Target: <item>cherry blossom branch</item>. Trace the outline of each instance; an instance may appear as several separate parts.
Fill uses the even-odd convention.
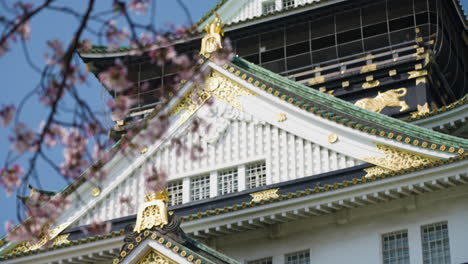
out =
[[[26,22],[45,8],[49,5],[56,0],[46,0],[43,4],[38,7],[30,12],[27,13],[23,16],[21,18],[18,22],[14,24],[12,28],[9,29],[6,33],[2,34],[2,36],[0,39],[0,47],[4,44],[11,35],[17,32],[20,27]]]

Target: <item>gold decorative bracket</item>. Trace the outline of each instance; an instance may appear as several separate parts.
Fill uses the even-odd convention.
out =
[[[145,201],[138,210],[136,222],[134,229],[134,231],[139,233],[143,230],[150,229],[154,227],[163,227],[168,224],[167,202],[169,202],[168,192],[164,190],[157,193],[153,192],[145,195]]]
[[[420,116],[422,116],[430,112],[429,106],[427,102],[422,106],[418,104],[417,106],[417,110],[416,112],[412,112],[410,113],[412,118],[416,118]]]
[[[179,122],[182,123],[188,120],[209,98],[214,97],[242,111],[242,105],[238,98],[240,96],[257,96],[257,94],[248,89],[245,88],[219,73],[214,71],[211,75],[205,82],[205,85],[202,90],[200,87],[193,87],[192,89],[171,112],[171,115],[175,115],[183,111],[182,115]]]
[[[364,169],[364,170],[366,173],[365,177],[367,178],[383,174],[383,173],[387,173],[391,171],[391,170],[377,166],[373,166],[375,167],[372,167]]]
[[[277,198],[280,196],[276,193],[278,192],[279,188],[273,188],[275,189],[271,189],[263,191],[252,193],[250,195],[253,199],[252,198],[251,202],[259,202],[264,200],[268,200],[272,198]]]
[[[383,153],[383,157],[374,157],[364,158],[363,160],[370,163],[374,164],[386,169],[396,171],[410,168],[428,164],[435,162],[437,159],[420,155],[415,153],[410,152],[392,147],[385,145],[380,144],[376,144],[377,149]]]
[[[174,261],[164,255],[153,249],[152,249],[143,257],[136,263],[139,264],[176,264],[178,263]]]
[[[202,55],[207,56],[211,53],[223,48],[221,39],[224,35],[223,27],[223,23],[216,12],[214,14],[215,16],[214,20],[210,23],[205,26],[206,35],[202,38],[200,53]]]

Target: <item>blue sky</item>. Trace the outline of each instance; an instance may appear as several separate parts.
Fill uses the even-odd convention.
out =
[[[1,90],[0,105],[13,103],[17,104],[22,97],[29,92],[37,84],[39,77],[26,63],[21,47],[17,45],[12,51],[0,58],[0,70],[3,86]],[[39,65],[44,65],[44,53],[46,49],[46,41],[55,38],[66,41],[71,37],[71,32],[77,25],[74,18],[58,13],[49,11],[42,14],[32,21],[32,31],[29,43],[30,53],[33,61]],[[175,0],[157,0],[156,22],[158,26],[162,27],[168,22],[179,25],[187,25],[188,19]],[[87,84],[79,87],[79,92],[87,101],[90,106],[97,111],[105,111],[104,105],[108,98],[106,93],[94,76],[90,76]],[[34,128],[39,127],[39,121],[44,119],[47,112],[40,105],[35,97],[27,103],[21,117],[22,121]],[[61,190],[67,183],[52,170],[44,164],[39,164],[38,173],[43,188],[49,190]],[[2,211],[0,215],[0,224],[8,220],[16,220],[16,200],[15,195],[7,197],[2,189],[0,192],[0,200]],[[215,4],[219,0],[182,0],[188,7],[194,22]],[[0,128],[0,161],[4,160],[9,145],[8,138],[10,130]],[[88,1],[70,1],[62,0],[61,4],[71,5],[73,9],[82,11],[86,8],[82,4]],[[97,0],[100,9],[108,9],[112,2],[111,0]],[[61,149],[50,153],[51,157],[59,163],[61,162]],[[108,116],[103,116],[102,120],[111,127],[112,123]],[[466,11],[468,7],[468,0],[461,0]],[[0,234],[4,233],[2,225],[0,225]]]
[[[27,64],[20,45],[16,45],[13,49],[0,59],[0,74],[3,84],[1,90],[0,105],[12,103],[16,105],[21,99],[37,85],[40,76],[31,69]],[[46,50],[46,41],[52,39],[59,39],[65,42],[71,38],[71,31],[76,29],[77,23],[73,17],[52,11],[46,11],[32,21],[31,39],[29,41],[29,52],[34,63],[40,66],[44,66],[44,54]],[[175,0],[157,0],[156,22],[157,26],[163,28],[168,22],[178,25],[189,25],[187,17]],[[107,94],[95,77],[91,75],[88,79],[88,83],[79,87],[79,93],[95,111],[107,111],[104,105],[108,98]],[[40,120],[44,120],[47,113],[39,103],[36,96],[25,104],[20,120],[32,128],[38,128]],[[50,168],[44,164],[39,164],[38,173],[41,185],[45,190],[61,190],[67,183]],[[0,201],[2,210],[0,214],[0,234],[4,233],[3,223],[8,220],[16,220],[16,195],[7,197],[2,188],[0,192]],[[194,22],[215,4],[218,0],[183,0],[189,9]],[[0,128],[0,161],[4,161],[7,150],[9,146],[8,137],[11,133],[10,129]],[[84,11],[86,1],[71,1],[61,0],[58,5],[67,5],[78,11]],[[112,0],[97,0],[98,10],[108,10],[112,4]],[[51,151],[50,156],[59,163],[62,159],[60,150]],[[102,120],[111,127],[112,123],[108,116],[103,116]],[[40,1],[30,1],[36,4]],[[38,186],[37,181],[32,184]],[[148,16],[142,16],[142,20]],[[93,36],[88,37],[93,40]]]

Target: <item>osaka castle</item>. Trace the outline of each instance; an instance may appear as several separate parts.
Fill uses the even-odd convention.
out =
[[[468,38],[466,17],[459,0],[221,0],[197,22],[198,30],[191,39],[173,44],[179,53],[198,56],[198,66],[209,73],[202,88],[190,81],[180,82],[176,95],[159,102],[151,95],[170,81],[176,73],[169,65],[156,66],[145,53],[135,56],[131,48],[110,49],[101,45],[79,55],[97,75],[120,59],[127,67],[133,85],[131,94],[138,103],[124,120],[117,120],[109,135],[116,140],[126,136],[126,131],[143,120],[169,116],[166,132],[131,160],[118,152],[103,166],[109,176],[98,186],[81,178],[62,191],[74,204],[61,214],[53,228],[35,245],[1,240],[0,263],[123,263],[146,264],[154,263],[213,264],[223,263],[270,264],[355,263],[433,263],[468,264]],[[166,168],[168,177],[166,190],[148,194],[142,167],[150,163]],[[223,46],[225,38],[231,41],[235,57],[229,62],[219,65],[210,55]],[[203,155],[194,160],[171,143],[174,137],[189,145],[200,144]],[[112,223],[109,233],[96,235],[82,231],[95,221]],[[208,130],[193,131],[189,125],[196,119],[203,119],[210,125]],[[131,197],[132,208],[121,202],[122,196]],[[115,99],[120,95],[105,87]]]

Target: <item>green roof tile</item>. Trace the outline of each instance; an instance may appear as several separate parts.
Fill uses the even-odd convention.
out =
[[[247,61],[237,56],[231,64],[242,71],[274,86],[276,90],[283,91],[295,97],[295,100],[306,100],[315,105],[320,109],[321,117],[328,111],[330,119],[331,114],[335,115],[344,116],[345,126],[349,121],[353,121],[352,126],[355,130],[355,125],[361,124],[360,121],[374,128],[377,136],[377,129],[385,131],[394,131],[413,138],[420,139],[420,141],[426,141],[440,145],[451,146],[460,149],[464,149],[468,148],[468,140],[436,132],[425,128],[419,127],[379,113],[375,113],[356,106],[339,98],[334,97],[293,81]]]

